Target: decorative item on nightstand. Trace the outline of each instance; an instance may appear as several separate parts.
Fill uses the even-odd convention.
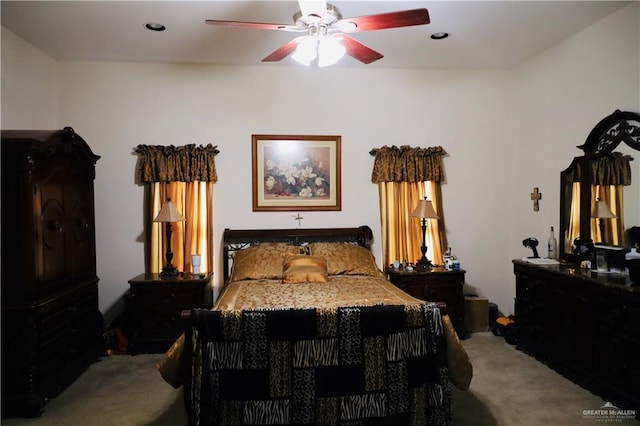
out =
[[[186,220],[178,211],[176,206],[169,197],[163,205],[157,216],[152,220],[155,222],[164,222],[166,225],[166,263],[162,270],[160,276],[170,278],[177,276],[177,269],[172,263],[173,255],[171,248],[172,223]]]
[[[625,264],[628,271],[629,278],[632,283],[640,284],[640,253],[638,253],[637,248],[633,247],[629,252],[625,254]]]
[[[445,269],[449,270],[453,270],[453,263],[454,257],[452,254],[451,247],[448,247],[443,256],[443,262]]]
[[[528,258],[532,258],[536,259],[540,257],[539,256],[537,249],[538,244],[538,240],[534,237],[530,237],[523,240],[523,246],[532,249],[533,253],[534,254]]]
[[[412,217],[417,217],[421,219],[422,237],[422,243],[421,250],[422,256],[416,264],[416,269],[420,271],[430,270],[433,265],[430,260],[426,257],[427,248],[426,243],[426,228],[428,219],[437,219],[439,218],[434,209],[431,201],[424,197],[424,199],[419,201],[419,203],[410,215]]]
[[[640,248],[640,226],[635,226],[625,230],[625,237],[628,244],[632,247],[629,252],[625,254],[625,263],[628,273],[630,281],[635,284],[640,284],[640,252],[638,252],[638,248]]]
[[[195,275],[199,275],[200,273],[201,258],[200,254],[192,254],[191,256],[192,262],[191,260],[192,266],[192,274]]]

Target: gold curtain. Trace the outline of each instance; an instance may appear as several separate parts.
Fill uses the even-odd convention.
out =
[[[617,217],[601,220],[604,226],[603,235],[600,228],[598,219],[591,218],[591,233],[593,242],[603,242],[609,245],[624,245],[624,214],[623,203],[624,186],[631,184],[631,169],[630,162],[634,159],[630,156],[615,151],[605,157],[591,162],[592,184],[592,202],[598,199],[606,202],[612,212]]]
[[[612,245],[624,245],[624,213],[623,204],[624,186],[632,184],[631,163],[634,157],[618,152],[613,152],[604,157],[590,161],[591,178],[592,178],[591,194],[592,204],[597,199],[604,200],[617,218],[604,219],[604,236],[600,229],[598,220],[594,217],[590,219],[591,239],[595,242],[605,242]],[[580,231],[580,184],[583,174],[580,163],[578,161],[572,189],[572,200],[568,235],[564,236],[567,240],[567,247],[572,247],[574,239],[579,237]]]
[[[408,146],[396,147],[384,147],[371,151],[376,156],[372,174],[372,181],[378,184],[380,205],[383,255],[383,265],[389,265],[395,260],[414,262],[421,258],[422,233],[420,220],[409,215],[415,208],[419,200],[426,196],[431,199],[439,219],[428,219],[426,238],[427,252],[426,256],[435,264],[442,264],[443,247],[447,246],[444,228],[444,217],[440,181],[445,177],[441,159],[446,153],[441,147],[425,148],[412,148]]]
[[[191,261],[191,254],[200,254],[201,258],[200,272],[204,273],[213,271],[213,182],[171,182],[166,184],[158,183],[149,184],[149,199],[150,213],[148,217],[147,247],[149,247],[148,264],[149,272],[156,273],[160,272],[165,262],[166,244],[165,223],[153,222],[153,218],[157,215],[164,201],[170,197],[187,221],[172,223],[171,251],[173,252],[173,264],[180,271],[188,272],[192,270]]]
[[[565,250],[569,250],[573,252],[574,247],[573,243],[575,239],[579,238],[580,234],[580,182],[573,182],[572,186],[571,205],[570,209],[569,228],[567,231],[567,235],[559,237],[565,238]]]
[[[201,258],[200,272],[212,272],[214,267],[213,222],[213,186],[217,179],[215,164],[215,157],[219,152],[216,146],[196,146],[192,144],[183,146],[138,145],[135,150],[138,155],[137,175],[138,181],[145,184],[145,215],[146,271],[151,272],[160,272],[165,263],[166,243],[165,224],[153,222],[164,201],[171,199],[176,205],[181,214],[186,218],[185,222],[172,223],[171,251],[173,252],[173,264],[180,271],[191,271],[191,254],[200,254]]]
[[[439,219],[433,219],[429,220],[429,227],[428,232],[430,240],[427,241],[429,245],[429,250],[433,256],[431,259],[435,264],[443,264],[443,254],[447,247],[447,242],[444,224],[444,211],[442,201],[441,184],[429,180],[427,183],[427,195],[432,201],[434,209],[439,217]]]
[[[394,260],[414,262],[421,257],[420,248],[422,241],[419,219],[409,216],[417,201],[424,197],[424,186],[419,183],[399,182],[381,182],[378,184],[380,205],[382,232],[382,242],[384,261],[384,265],[390,265]]]

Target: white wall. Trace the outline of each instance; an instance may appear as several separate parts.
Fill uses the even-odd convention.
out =
[[[0,102],[2,129],[53,129],[57,128],[56,114],[58,103],[55,95],[56,91],[56,62],[48,56],[1,26],[1,84],[2,102]]]
[[[640,4],[636,2],[588,28],[513,70],[511,101],[514,111],[514,137],[517,141],[513,164],[512,197],[527,198],[533,186],[538,186],[543,193],[539,212],[533,212],[530,205],[519,204],[515,214],[510,239],[514,256],[518,251],[518,244],[525,236],[534,236],[546,243],[549,226],[559,227],[559,172],[569,166],[572,158],[584,154],[577,146],[583,144],[596,123],[617,109],[640,112],[639,82],[640,66],[638,52],[640,41],[638,10]],[[640,224],[640,215],[635,217],[626,217],[627,225]],[[640,161],[633,161],[634,165],[640,174]]]
[[[326,70],[273,67],[226,67],[60,62],[61,124],[76,123],[75,128],[102,158],[97,164],[96,193],[98,263],[102,308],[125,292],[128,279],[141,272],[143,266],[142,225],[142,189],[134,184],[135,157],[131,150],[138,144],[215,143],[221,152],[217,159],[219,181],[215,186],[215,237],[218,242],[225,227],[238,228],[295,227],[294,212],[253,213],[251,206],[251,133],[293,134],[342,134],[342,212],[303,212],[302,227],[314,227],[371,225],[378,239],[380,229],[376,186],[370,180],[373,159],[368,153],[371,148],[386,144],[443,145],[450,155],[445,160],[448,182],[443,189],[450,242],[453,248],[471,253],[484,251],[490,233],[479,217],[471,215],[470,206],[492,196],[478,189],[478,181],[505,183],[499,168],[476,162],[488,150],[494,153],[498,164],[508,161],[502,149],[508,139],[494,132],[504,118],[504,76],[502,72]],[[484,214],[494,216],[500,209],[497,195]],[[462,265],[473,265],[473,256],[461,256]],[[468,280],[470,284],[479,273],[470,266]],[[377,258],[381,258],[380,245],[377,241],[373,247]],[[500,256],[478,262],[499,263]]]
[[[127,280],[143,271],[142,218],[143,190],[133,182],[136,158],[132,151],[137,144],[217,144],[221,152],[217,159],[219,181],[215,186],[215,240],[219,243],[223,228],[267,228],[296,227],[295,212],[259,213],[251,212],[251,133],[342,135],[342,212],[303,212],[302,227],[353,226],[368,224],[375,232],[374,254],[380,259],[380,229],[376,186],[370,183],[372,160],[368,150],[387,144],[442,145],[450,155],[444,159],[447,179],[443,187],[444,209],[449,242],[467,272],[467,286],[497,303],[503,312],[512,313],[514,288],[511,259],[528,255],[520,240],[529,235],[545,242],[549,226],[558,224],[559,172],[567,166],[595,122],[617,108],[639,111],[638,3],[604,20],[515,69],[509,71],[324,69],[269,67],[228,67],[119,63],[79,62],[56,62],[58,99],[52,109],[59,111],[55,127],[71,125],[101,157],[97,165],[96,192],[98,273],[100,277],[100,308],[105,313],[128,290]],[[16,105],[15,113],[3,115],[3,129],[24,125],[17,120],[31,110],[14,102],[20,94],[2,92],[3,105]],[[539,212],[533,212],[529,194],[535,185],[544,193]],[[39,127],[47,112],[39,112],[28,127]],[[27,50],[14,35],[11,47],[19,51]],[[46,83],[47,77],[37,76],[24,79],[25,92],[31,78]],[[4,80],[6,63],[3,29],[2,75]],[[599,65],[603,57],[609,66]],[[216,269],[217,283],[222,274]]]

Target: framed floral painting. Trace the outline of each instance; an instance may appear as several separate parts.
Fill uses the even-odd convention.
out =
[[[341,211],[341,136],[262,135],[252,135],[253,211]]]

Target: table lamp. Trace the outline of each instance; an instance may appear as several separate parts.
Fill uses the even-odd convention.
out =
[[[177,269],[172,263],[173,255],[171,247],[172,223],[186,220],[178,211],[176,206],[169,197],[166,202],[162,206],[160,211],[157,216],[152,220],[155,222],[164,222],[166,227],[166,262],[162,270],[159,276],[168,278],[177,276]]]
[[[431,269],[432,265],[431,261],[426,256],[427,249],[426,242],[426,228],[428,219],[437,219],[439,218],[434,209],[431,201],[424,197],[424,199],[419,201],[419,203],[410,215],[412,217],[417,217],[421,219],[422,237],[422,243],[421,250],[422,256],[416,264],[416,269],[423,271]]]
[[[597,219],[601,236],[601,242],[605,243],[604,238],[605,237],[604,230],[604,223],[603,219],[612,218],[616,218],[616,216],[611,210],[605,201],[602,201],[597,197],[591,213],[591,217]]]

